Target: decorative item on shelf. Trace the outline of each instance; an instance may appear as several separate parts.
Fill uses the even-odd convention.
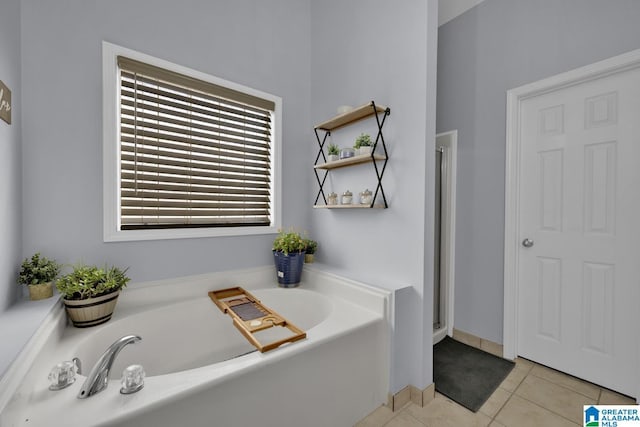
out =
[[[338,203],[338,197],[336,193],[334,192],[332,192],[328,194],[327,199],[327,205],[337,205]]]
[[[122,270],[114,266],[100,268],[96,266],[89,266],[80,264],[73,267],[73,271],[59,279],[56,283],[57,288],[63,296],[63,300],[68,316],[75,327],[88,327],[102,324],[110,320],[116,305],[120,291],[131,279],[125,275],[128,269]]]
[[[314,255],[317,249],[318,243],[315,241],[311,239],[306,238],[304,239],[305,243],[305,248],[306,246],[305,253],[304,262],[307,263],[313,263],[314,261]]]
[[[300,282],[304,260],[306,246],[305,239],[298,233],[292,229],[289,231],[280,230],[278,235],[274,240],[272,248],[279,286],[284,288],[297,287]]]
[[[35,253],[31,258],[27,258],[22,262],[19,274],[18,281],[20,284],[24,284],[28,286],[31,301],[32,300],[39,300],[49,298],[53,295],[53,290],[52,281],[59,275],[61,266],[55,260],[51,260],[43,256],[39,253]]]
[[[348,205],[352,204],[352,193],[348,190],[346,190],[342,195],[341,200],[341,204],[344,205]]]
[[[365,190],[359,193],[360,197],[360,204],[366,205],[370,205],[372,202],[372,193],[370,190],[366,189]]]
[[[339,155],[340,151],[339,147],[335,144],[329,144],[327,154],[327,161],[330,162],[334,161],[339,160]]]
[[[371,154],[372,150],[372,143],[371,138],[369,134],[361,133],[356,139],[354,146],[357,155]]]
[[[337,108],[337,113],[340,114],[345,114],[351,112],[353,109],[353,107],[348,105],[342,105]]]
[[[344,159],[353,157],[355,156],[355,152],[353,148],[347,147],[346,148],[342,148],[340,152],[340,159]]]

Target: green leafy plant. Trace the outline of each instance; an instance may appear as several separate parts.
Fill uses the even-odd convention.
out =
[[[293,230],[288,231],[280,230],[278,236],[274,240],[272,250],[281,252],[287,255],[290,253],[297,253],[304,252],[306,248],[306,242],[304,238],[297,232]]]
[[[60,278],[56,283],[56,287],[66,300],[82,300],[101,296],[115,291],[124,288],[130,279],[126,274],[127,269],[122,270],[114,266],[110,267],[106,266],[102,268],[81,264],[74,266],[72,272]]]
[[[366,146],[371,146],[372,142],[371,138],[369,134],[361,133],[356,139],[355,143],[354,148],[358,149],[358,148]]]
[[[327,155],[339,155],[339,149],[338,145],[334,144],[329,144],[327,153],[329,154]]]
[[[60,272],[61,266],[54,260],[49,259],[43,256],[39,253],[35,253],[31,258],[27,258],[22,262],[19,274],[18,281],[20,284],[31,285],[41,284],[53,281],[57,277]]]
[[[304,240],[306,251],[305,249],[306,254],[313,254],[316,252],[318,244],[317,242],[313,240],[308,238],[304,238]]]

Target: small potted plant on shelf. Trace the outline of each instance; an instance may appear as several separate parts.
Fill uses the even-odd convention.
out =
[[[59,279],[56,283],[57,288],[63,296],[63,300],[68,315],[75,327],[88,327],[102,324],[110,320],[116,305],[120,290],[126,286],[130,279],[126,274],[127,269],[123,270],[114,266],[105,266],[101,268],[94,266],[80,264],[73,267],[73,271]]]
[[[354,146],[355,150],[356,150],[358,155],[371,154],[372,150],[372,142],[371,138],[369,134],[361,133],[356,139]]]
[[[317,249],[318,243],[315,241],[311,239],[307,238],[304,239],[305,247],[305,258],[304,262],[307,263],[313,263],[314,261],[314,255]]]
[[[328,152],[327,161],[330,162],[335,161],[339,159],[339,150],[340,152],[338,145],[334,144],[329,144],[327,154]]]
[[[274,240],[272,248],[279,286],[287,288],[297,286],[301,280],[302,270],[305,256],[306,244],[305,239],[298,233],[293,230],[288,231],[280,230],[279,234]]]
[[[53,290],[52,281],[59,275],[61,266],[54,260],[49,259],[43,256],[39,253],[35,253],[31,258],[27,258],[22,262],[18,279],[19,283],[28,286],[31,301],[32,300],[39,300],[49,298],[53,295]]]

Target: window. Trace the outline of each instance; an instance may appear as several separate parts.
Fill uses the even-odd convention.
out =
[[[277,185],[278,129],[281,105],[279,98],[105,43],[105,100],[112,97],[113,103],[105,109],[105,240],[129,240],[275,232],[278,226]]]

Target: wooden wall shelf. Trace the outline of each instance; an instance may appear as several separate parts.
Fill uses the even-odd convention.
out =
[[[380,105],[376,105],[372,106],[372,102],[355,108],[351,111],[341,114],[315,126],[314,128],[327,131],[331,131],[366,118],[374,114],[387,112],[388,108]]]
[[[352,204],[350,205],[313,205],[314,209],[372,209],[370,208],[379,209],[383,209],[386,207],[381,204],[376,204],[372,206],[368,205],[358,204]]]
[[[382,155],[376,155],[367,154],[363,155],[360,155],[331,162],[323,163],[315,165],[314,168],[317,169],[329,170],[353,165],[357,164],[370,162],[378,160],[386,160],[386,157]]]
[[[314,172],[319,188],[314,204],[314,208],[331,209],[387,208],[388,206],[382,185],[382,179],[388,160],[388,154],[382,130],[386,120],[390,113],[390,108],[371,102],[346,113],[338,115],[315,126],[314,130],[319,148],[314,164]],[[351,205],[327,205],[323,188],[330,170],[358,165],[366,163],[372,164],[375,172],[377,183],[370,205],[355,204]],[[367,118],[376,118],[377,132],[372,148],[372,153],[360,155],[327,163],[323,148],[331,132],[342,127]],[[377,202],[379,195],[383,203]],[[321,132],[324,132],[323,138],[319,137]],[[375,154],[380,151],[384,154]]]

